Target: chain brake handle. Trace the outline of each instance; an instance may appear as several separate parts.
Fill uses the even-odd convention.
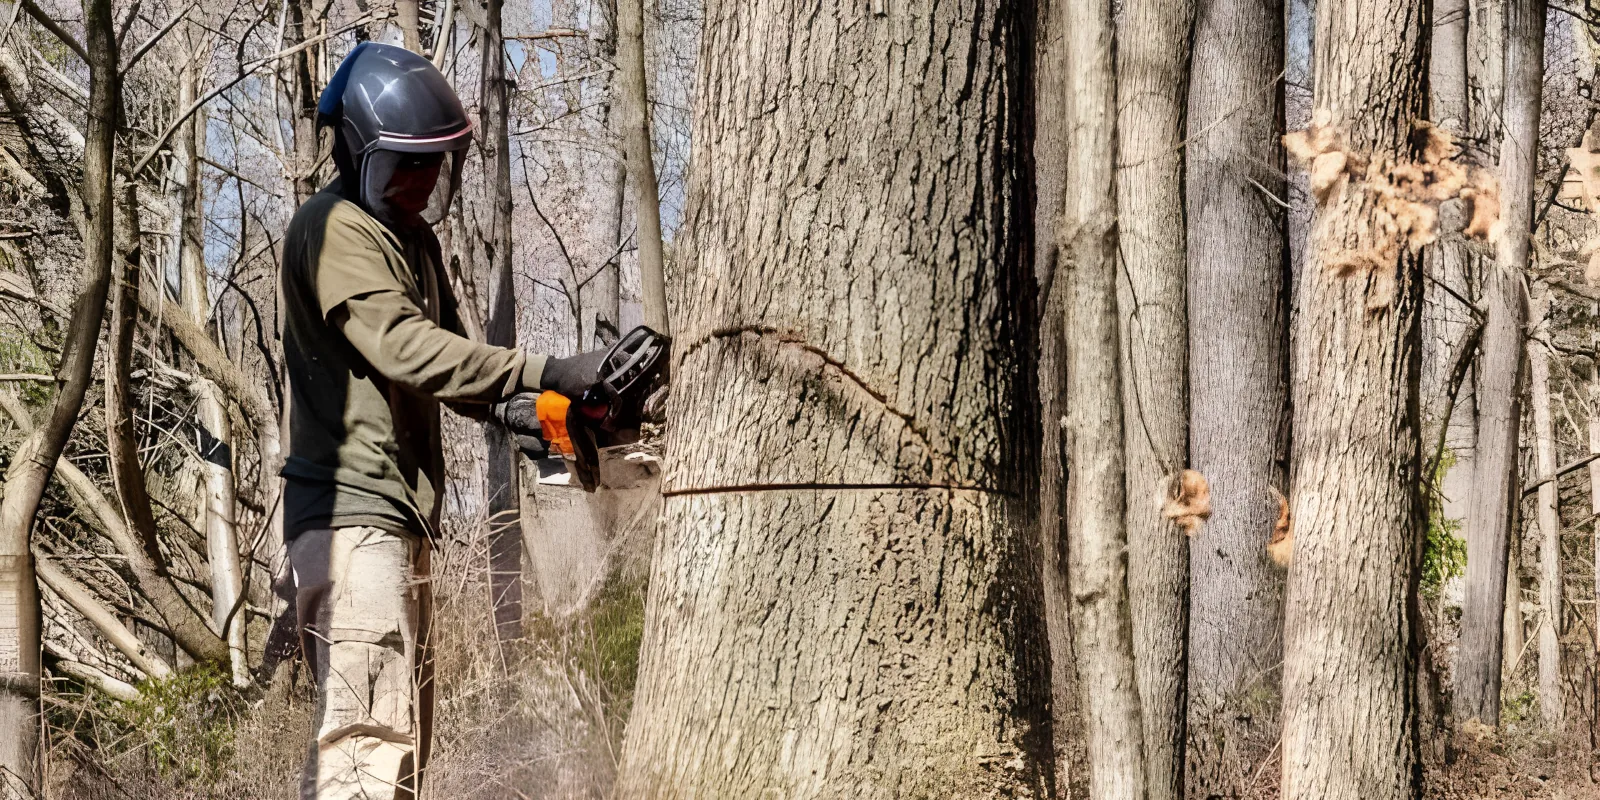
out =
[[[624,415],[633,405],[641,405],[660,383],[666,380],[670,338],[658,333],[646,326],[638,326],[620,339],[610,348],[602,362],[596,383],[574,402],[574,407],[590,423],[605,431],[614,431]],[[637,416],[637,410],[632,410],[627,416]]]

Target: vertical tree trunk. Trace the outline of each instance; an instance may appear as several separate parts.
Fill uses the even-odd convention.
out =
[[[509,134],[509,84],[504,71],[505,60],[502,27],[503,0],[488,0],[482,41],[480,107],[485,166],[489,169],[488,182],[490,204],[486,248],[489,282],[485,333],[488,344],[506,347],[518,347],[515,283],[512,266],[510,157]],[[491,421],[483,426],[488,460],[486,475],[491,602],[497,634],[502,642],[521,636],[522,604],[522,556],[518,452],[504,427]]]
[[[1040,479],[1040,535],[1042,587],[1049,643],[1055,791],[1060,798],[1080,796],[1086,791],[1083,772],[1072,773],[1084,750],[1075,661],[1071,644],[1065,517],[1064,437],[1061,421],[1065,414],[1065,304],[1066,288],[1058,232],[1064,189],[1067,133],[1064,15],[1059,7],[1064,0],[1042,0],[1037,4],[1033,80],[1035,132],[1032,169],[1036,179],[1033,240],[1035,272],[1040,288],[1039,394],[1042,425]]]
[[[1434,280],[1426,284],[1423,325],[1424,369],[1421,395],[1425,417],[1424,441],[1437,437],[1438,414],[1443,413],[1454,351],[1461,342],[1474,312],[1455,297],[1473,298],[1476,293],[1475,264],[1477,259],[1458,235],[1466,223],[1460,203],[1450,202],[1440,208],[1440,237],[1424,255]],[[1436,0],[1430,63],[1430,103],[1434,123],[1464,141],[1470,135],[1471,104],[1469,100],[1469,20],[1471,0]],[[1466,502],[1471,495],[1477,419],[1473,373],[1469,372],[1457,391],[1445,441],[1454,458],[1454,465],[1435,489],[1443,494],[1441,505],[1445,517],[1464,520]]]
[[[420,32],[420,0],[396,0],[395,4],[396,16],[396,23],[402,34],[402,45],[407,49],[420,54],[422,52]]]
[[[89,387],[110,283],[113,250],[112,219],[113,154],[118,92],[117,57],[111,0],[85,0],[83,5],[85,38],[83,43],[89,55],[90,91],[81,191],[86,220],[83,283],[73,307],[71,330],[63,347],[55,395],[46,424],[27,437],[14,453],[0,490],[0,798],[33,797],[38,781],[40,642],[40,607],[29,541],[33,520],[49,479],[71,433]]]
[[[1138,800],[1147,796],[1143,718],[1136,672],[1128,581],[1124,430],[1119,358],[1119,318],[1117,292],[1117,88],[1111,3],[1106,0],[1067,0],[1062,5],[1066,55],[1066,85],[1068,132],[1061,236],[1066,298],[1066,519],[1073,636],[1087,736],[1090,795],[1096,798]]]
[[[618,797],[1040,797],[1050,772],[1047,668],[1035,537],[1032,300],[1026,99],[1032,10],[988,0],[917,1],[877,15],[861,4],[715,0],[706,7],[684,261],[673,295],[680,313],[664,517],[651,575],[639,684],[623,756]]]
[[[623,112],[622,124],[628,171],[634,187],[638,250],[645,324],[662,333],[670,332],[665,291],[663,246],[660,220],[659,191],[653,160],[647,76],[644,55],[643,0],[617,0],[617,60]]]
[[[230,659],[228,648],[181,592],[168,572],[157,540],[158,532],[134,429],[133,412],[137,404],[132,397],[130,376],[133,344],[137,328],[142,257],[136,187],[123,180],[116,210],[115,250],[121,261],[112,299],[113,320],[109,330],[105,378],[108,455],[120,514],[115,517],[123,535],[110,537],[123,556],[126,565],[178,647],[199,660],[221,662]],[[247,670],[235,676],[248,681]]]
[[[1403,242],[1355,274],[1337,273],[1337,264],[1366,248],[1380,248],[1381,212],[1365,179],[1339,176],[1318,199],[1304,271],[1300,277],[1291,387],[1294,437],[1289,501],[1295,540],[1286,601],[1281,797],[1285,800],[1369,800],[1419,797],[1421,788],[1415,725],[1414,606],[1421,529],[1419,408],[1421,264]],[[1341,134],[1341,148],[1368,158],[1407,163],[1421,157],[1412,144],[1413,123],[1425,117],[1427,1],[1423,0],[1322,0],[1317,7],[1314,104],[1319,120]]]
[[[206,537],[212,601],[212,622],[227,640],[232,677],[237,686],[246,686],[251,680],[245,637],[245,614],[237,608],[243,585],[235,518],[237,490],[233,454],[234,440],[226,397],[213,381],[200,379],[192,387],[197,396],[196,411],[200,426],[211,436],[203,452],[204,533]],[[206,113],[202,108],[175,135],[173,182],[182,184],[173,192],[178,205],[172,210],[178,223],[173,265],[180,278],[182,312],[197,326],[210,331],[210,298],[204,248],[204,203],[200,156],[205,153]],[[180,76],[180,97],[197,95],[198,65],[190,62]],[[133,309],[137,311],[137,295],[132,295]],[[187,108],[188,102],[180,101],[179,107]]]
[[[1137,684],[1141,702],[1147,790],[1149,800],[1183,799],[1189,571],[1189,543],[1185,529],[1163,515],[1161,500],[1189,463],[1189,406],[1183,142],[1193,5],[1190,0],[1127,0],[1117,26],[1116,88],[1118,103],[1117,241],[1122,268],[1116,271],[1122,369],[1128,580]]]
[[[1283,67],[1284,8],[1280,0],[1213,0],[1198,4],[1188,110],[1191,139],[1187,148],[1188,305],[1191,382],[1191,465],[1209,479],[1213,513],[1190,552],[1192,574],[1189,634],[1189,786],[1196,797],[1234,796],[1276,740],[1283,617],[1283,576],[1264,549],[1280,512],[1271,492],[1287,489],[1289,280],[1284,211],[1274,198],[1287,197],[1282,147],[1282,94],[1273,88]]]
[[[1552,479],[1539,486],[1536,506],[1540,540],[1540,596],[1544,614],[1539,627],[1539,701],[1542,721],[1549,730],[1559,730],[1564,720],[1563,686],[1561,680],[1561,637],[1564,627],[1563,575],[1561,570],[1560,523],[1558,500],[1559,481]],[[1527,345],[1531,384],[1531,398],[1536,449],[1537,474],[1542,478],[1554,475],[1558,467],[1551,403],[1549,355],[1544,345],[1530,338]],[[1542,322],[1549,310],[1549,296],[1540,299],[1537,317]]]
[[[1456,718],[1498,725],[1507,591],[1507,563],[1514,504],[1521,495],[1515,483],[1520,412],[1517,384],[1521,376],[1527,317],[1527,302],[1524,273],[1528,264],[1542,92],[1545,4],[1539,0],[1512,0],[1508,5],[1504,134],[1500,149],[1500,186],[1504,232],[1497,245],[1495,265],[1485,280],[1488,315],[1479,370],[1479,414],[1474,492],[1470,502],[1467,577],[1455,676]]]
[[[315,179],[319,148],[316,121],[316,106],[318,102],[318,84],[315,77],[317,48],[307,48],[292,56],[290,62],[294,132],[293,187],[296,204],[303,203],[318,190]],[[286,47],[297,45],[317,35],[316,0],[285,0],[289,2]]]
[[[591,267],[599,271],[582,291],[585,314],[580,349],[595,349],[608,347],[620,337],[620,266],[625,234],[623,222],[628,170],[626,148],[628,132],[623,125],[624,115],[622,106],[628,102],[619,77],[613,72],[608,87],[609,96],[601,110],[602,125],[623,147],[621,153],[607,153],[601,197],[602,206],[598,215],[598,256],[606,260]],[[609,0],[604,4],[606,29],[599,41],[600,58],[604,61],[616,61],[618,52],[617,0]]]

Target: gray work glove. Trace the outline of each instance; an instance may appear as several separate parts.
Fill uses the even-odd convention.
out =
[[[538,393],[532,392],[523,392],[515,395],[507,400],[492,406],[492,413],[495,419],[508,429],[523,454],[531,459],[537,460],[546,456],[548,449],[541,436],[541,428],[537,416],[536,405]]]
[[[548,357],[540,379],[540,388],[557,392],[575,401],[587,390],[597,383],[599,371],[608,351],[604,350],[596,350],[569,357]]]
[[[536,408],[538,392],[521,392],[500,403],[494,404],[492,410],[494,418],[513,433],[521,435],[538,435],[541,431]]]

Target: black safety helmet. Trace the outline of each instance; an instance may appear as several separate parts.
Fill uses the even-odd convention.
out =
[[[383,222],[395,222],[384,196],[391,177],[402,161],[424,154],[445,154],[440,174],[448,179],[438,182],[423,219],[431,225],[444,217],[459,183],[465,151],[470,143],[472,124],[454,90],[430,61],[405,48],[369,42],[360,44],[347,55],[322,94],[318,106],[318,124],[335,128],[334,158],[347,196]]]

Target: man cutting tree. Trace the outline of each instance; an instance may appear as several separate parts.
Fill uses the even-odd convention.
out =
[[[432,224],[442,218],[456,189],[473,127],[453,89],[429,61],[403,48],[365,43],[349,53],[318,104],[319,126],[332,126],[338,179],[300,207],[287,230],[281,284],[285,313],[284,348],[291,390],[289,454],[285,466],[284,518],[303,642],[315,672],[319,699],[314,740],[309,749],[300,795],[320,799],[413,797],[428,753],[432,700],[431,668],[427,652],[430,607],[429,554],[438,525],[444,468],[440,431],[441,402],[473,418],[507,421],[524,442],[536,430],[533,393],[548,391],[579,401],[596,397],[605,351],[559,358],[486,345],[465,338]]]

